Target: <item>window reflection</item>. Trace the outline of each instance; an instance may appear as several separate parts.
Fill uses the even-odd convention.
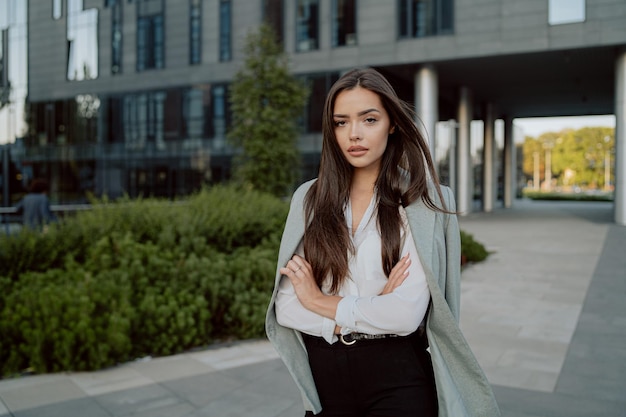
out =
[[[201,16],[201,0],[190,0],[190,22],[189,33],[190,55],[190,64],[198,64],[201,60],[201,25],[202,21]]]
[[[266,22],[273,28],[277,38],[277,41],[282,44],[283,42],[283,0],[264,0],[263,8],[264,20]]]
[[[232,59],[231,52],[231,39],[232,35],[231,30],[231,0],[220,0],[220,29],[219,27],[220,38],[219,51],[220,61],[228,61]]]
[[[585,22],[585,0],[549,0],[549,24],[554,25],[572,23],[581,22]]]
[[[147,69],[164,68],[164,13],[163,0],[137,0],[137,70],[142,71]]]
[[[76,81],[94,79],[98,77],[98,43],[97,39],[98,27],[98,9],[83,10],[83,0],[67,0],[68,13],[67,18],[67,40],[68,44],[67,75],[68,80]]]
[[[318,39],[319,33],[318,27],[319,25],[319,4],[318,0],[297,0],[297,7],[296,30],[296,51],[301,52],[319,49]]]
[[[124,110],[123,127],[125,144],[128,149],[144,149],[148,143],[154,144],[157,149],[165,149],[164,132],[164,103],[166,95],[165,92],[153,92],[125,96],[124,101]]]
[[[334,0],[333,11],[333,27],[332,38],[333,46],[345,46],[356,45],[356,10],[355,6],[356,0]]]
[[[322,119],[324,100],[326,95],[333,83],[339,79],[339,74],[334,72],[317,75],[312,75],[304,77],[311,89],[305,111],[303,125],[306,133],[321,132],[322,126]]]
[[[61,18],[62,16],[62,0],[52,0],[53,4],[52,9],[52,15],[53,19],[57,20]]]
[[[411,38],[447,34],[452,33],[453,27],[453,0],[398,0],[398,34],[400,38]]]
[[[27,130],[24,113],[25,109],[25,103],[28,91],[27,69],[28,43],[27,8],[28,2],[20,0],[0,0],[0,144],[14,142],[16,138],[25,135]]]
[[[121,73],[122,69],[122,44],[123,46],[122,37],[122,0],[109,0],[109,5],[111,8],[111,14],[112,18],[111,25],[111,73],[114,74]]]

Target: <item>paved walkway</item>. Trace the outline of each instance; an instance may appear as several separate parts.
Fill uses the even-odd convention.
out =
[[[492,384],[505,417],[626,417],[626,227],[612,225],[612,205],[605,203],[572,203],[532,202],[519,200],[511,210],[497,210],[490,214],[476,213],[460,218],[461,226],[493,252],[486,262],[470,266],[463,271],[461,327]],[[147,359],[92,373],[65,373],[0,380],[0,417],[100,417],[123,416],[156,417],[291,417],[304,415],[298,391],[268,342],[260,339],[163,358]]]

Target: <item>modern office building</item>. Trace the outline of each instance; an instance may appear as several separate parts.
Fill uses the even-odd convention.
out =
[[[78,201],[84,193],[174,196],[188,193],[205,181],[216,182],[229,178],[232,150],[225,139],[230,117],[227,88],[243,61],[242,49],[245,35],[264,21],[271,22],[290,58],[292,72],[309,80],[313,89],[303,120],[299,145],[304,160],[302,180],[315,175],[321,143],[321,108],[325,92],[339,75],[352,67],[371,66],[386,74],[401,96],[414,105],[444,181],[455,189],[459,211],[492,210],[500,198],[505,207],[510,206],[517,187],[513,119],[525,117],[612,114],[616,116],[615,189],[615,221],[626,225],[626,3],[622,0],[32,0],[0,0],[0,28],[3,42],[0,57],[0,85],[5,93],[0,121],[12,119],[8,141],[20,136],[23,144],[11,154],[26,175],[50,178],[54,199],[60,203]],[[25,69],[6,71],[20,55],[13,53],[13,39],[27,45],[27,64]]]

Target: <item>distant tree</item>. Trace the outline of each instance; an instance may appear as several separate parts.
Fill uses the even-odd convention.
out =
[[[608,165],[610,174],[609,181],[615,176],[610,168],[612,164],[615,143],[614,138],[614,129],[609,127],[587,127],[576,130],[568,129],[557,132],[544,133],[537,138],[526,136],[523,147],[524,156],[523,169],[524,173],[527,177],[532,178],[535,165],[538,161],[540,180],[544,179],[546,155],[550,149],[551,161],[551,171],[558,184],[566,186],[577,185],[596,188],[605,186],[605,170]],[[539,155],[536,163],[534,155]]]
[[[287,58],[278,42],[272,28],[264,23],[258,30],[248,35],[244,50],[246,58],[243,67],[235,76],[230,91],[230,100],[233,117],[232,126],[228,134],[230,140],[241,152],[234,159],[234,176],[236,180],[257,190],[268,192],[277,196],[285,196],[291,189],[296,181],[300,165],[299,153],[297,147],[297,139],[299,132],[299,120],[303,112],[308,94],[308,90],[302,81],[290,74]]]

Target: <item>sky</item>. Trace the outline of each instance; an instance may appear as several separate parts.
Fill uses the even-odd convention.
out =
[[[526,136],[536,137],[547,132],[557,132],[567,128],[578,129],[584,127],[615,127],[615,119],[614,115],[606,115],[602,116],[587,116],[565,117],[548,117],[536,118],[514,119],[513,123],[517,128],[522,130],[523,134],[521,135],[522,139]]]

